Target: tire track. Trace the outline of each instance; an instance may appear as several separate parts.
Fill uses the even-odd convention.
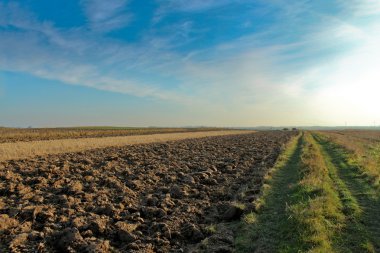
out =
[[[344,207],[343,211],[347,217],[346,225],[341,234],[337,240],[337,244],[346,248],[352,252],[380,252],[380,195],[378,191],[369,185],[360,173],[357,168],[351,165],[347,162],[346,155],[343,149],[324,139],[320,136],[313,134],[313,137],[320,146],[330,171],[330,177],[334,180]]]

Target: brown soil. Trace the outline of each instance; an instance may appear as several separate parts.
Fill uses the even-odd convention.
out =
[[[261,132],[252,134],[211,137],[171,142],[99,149],[84,152],[53,155],[26,160],[17,160],[0,163],[0,252],[189,252],[193,250],[197,252],[233,252],[233,233],[224,227],[222,223],[238,220],[243,213],[252,211],[251,203],[260,191],[265,173],[274,163],[282,147],[294,133],[288,132]],[[222,233],[213,234],[209,227],[216,224]],[[236,202],[245,203],[247,207],[243,210]]]
[[[112,147],[130,145],[151,143],[180,140],[192,138],[198,138],[212,136],[218,136],[236,134],[246,134],[254,131],[240,130],[229,130],[223,131],[220,130],[216,131],[204,131],[192,132],[170,133],[151,134],[127,136],[108,137],[90,138],[59,139],[23,142],[0,143],[0,161],[15,159],[24,159],[36,156],[74,152],[78,152],[98,148]]]
[[[125,136],[138,135],[153,134],[172,133],[195,132],[212,131],[227,130],[220,128],[148,128],[111,128],[104,127],[64,128],[4,128],[0,127],[0,143],[17,142],[23,141],[24,142],[46,140],[69,139],[89,138],[110,137]]]

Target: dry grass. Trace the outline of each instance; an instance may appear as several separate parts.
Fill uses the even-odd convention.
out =
[[[262,196],[259,200],[261,206],[255,217],[250,217],[251,224],[243,223],[244,232],[238,237],[237,242],[240,252],[341,252],[334,249],[333,241],[337,228],[345,220],[341,211],[341,204],[337,193],[320,149],[309,132],[304,134],[299,138],[295,139],[288,144],[287,148],[279,158],[272,172],[271,176],[267,178],[269,185],[265,188]]]
[[[323,131],[322,134],[326,136],[332,141],[348,150],[350,153],[350,158],[351,162],[356,164],[364,175],[368,176],[368,177],[373,185],[380,187],[380,131]]]
[[[149,135],[143,135],[125,136],[113,137],[91,138],[68,139],[56,140],[32,141],[28,142],[0,143],[0,161],[15,159],[21,159],[41,155],[54,154],[72,152],[77,152],[91,149],[108,147],[111,146],[119,146],[159,142],[172,141],[193,138],[199,138],[211,136],[217,136],[237,134],[251,133],[255,131],[232,130],[227,131],[211,131],[176,133],[153,134]]]
[[[298,222],[302,228],[302,232],[304,237],[304,241],[313,246],[308,252],[335,252],[333,242],[336,231],[344,221],[344,216],[341,210],[342,204],[332,178],[333,171],[327,166],[324,155],[322,153],[319,146],[309,132],[305,134],[302,149],[300,172],[300,180],[297,189],[297,194],[301,197],[302,201],[294,205],[289,205],[289,212]]]
[[[138,128],[116,127],[88,127],[66,128],[33,128],[29,129],[9,128],[0,128],[0,143],[10,142],[25,141],[47,140],[58,139],[67,139],[82,138],[101,137],[124,136],[163,133],[195,132],[202,131],[209,131],[224,130],[226,129],[212,128]]]
[[[357,176],[357,170],[345,162],[345,153],[342,148],[335,150],[336,144],[327,141],[320,134],[305,132],[299,140],[290,143],[278,160],[268,180],[268,186],[263,189],[263,194],[259,200],[260,208],[247,219],[243,219],[241,231],[237,238],[236,243],[239,252],[312,252],[316,253],[335,252],[378,252],[378,239],[380,234],[378,217],[378,192],[371,190],[367,183]]]

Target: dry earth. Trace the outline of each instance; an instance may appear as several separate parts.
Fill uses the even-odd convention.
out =
[[[45,140],[68,139],[107,137],[138,135],[153,134],[168,133],[191,132],[211,131],[226,130],[221,128],[210,128],[206,127],[196,128],[156,128],[152,127],[144,128],[134,128],[112,127],[84,127],[62,128],[6,128],[0,127],[0,143],[12,142],[29,141]]]
[[[170,142],[98,149],[84,152],[52,155],[30,159],[9,161],[0,163],[0,252],[192,252],[233,252],[233,233],[228,230],[213,234],[209,226],[239,219],[243,212],[251,212],[253,208],[250,204],[258,195],[263,182],[263,177],[279,155],[281,148],[295,133],[279,131],[275,132],[260,132],[252,134],[211,137]],[[245,210],[233,203],[245,203]]]
[[[191,138],[200,138],[208,136],[220,136],[234,134],[249,133],[254,131],[244,131],[230,130],[228,131],[214,131],[174,133],[154,134],[110,137],[88,138],[64,139],[18,142],[4,143],[0,143],[0,161],[12,159],[21,159],[40,155],[55,154],[82,151],[97,148],[102,148],[112,146],[120,146],[149,143],[169,141],[179,140]]]

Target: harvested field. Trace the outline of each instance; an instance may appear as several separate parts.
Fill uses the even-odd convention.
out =
[[[23,128],[25,129],[17,128],[0,128],[0,143],[12,142],[48,140],[82,138],[111,137],[120,136],[141,135],[150,134],[171,133],[194,132],[226,130],[221,128],[134,128],[112,127],[88,127],[66,128]]]
[[[112,137],[88,138],[66,139],[49,140],[39,141],[24,142],[4,143],[0,143],[0,161],[12,159],[22,159],[39,155],[55,154],[82,151],[97,148],[102,148],[112,146],[119,146],[139,144],[158,142],[180,140],[190,138],[199,138],[209,136],[220,136],[224,135],[249,133],[254,131],[246,131],[230,130],[228,131],[205,131],[176,133],[169,133],[145,135],[124,136]]]
[[[345,137],[349,139],[359,139],[366,140],[372,142],[379,142],[380,140],[380,131],[374,130],[343,130],[339,131],[321,131],[321,132],[334,135],[340,135]]]
[[[78,153],[71,153],[41,157],[25,160],[15,160],[0,163],[0,252],[192,252],[233,252],[234,233],[225,224],[240,219],[242,214],[251,212],[254,208],[252,204],[259,194],[265,174],[274,164],[283,146],[296,132],[260,132],[252,134],[220,136],[161,143],[99,149]]]

